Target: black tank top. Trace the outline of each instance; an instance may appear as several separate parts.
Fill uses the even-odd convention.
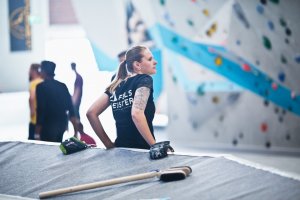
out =
[[[151,76],[144,74],[139,74],[127,79],[126,81],[122,81],[116,89],[112,95],[108,90],[104,92],[109,95],[110,99],[110,104],[112,108],[114,118],[116,122],[117,133],[117,137],[115,142],[115,146],[118,147],[139,148],[144,149],[149,149],[150,147],[139,132],[134,123],[132,119],[131,112],[133,101],[134,96],[137,89],[141,87],[146,87],[150,89],[150,94],[145,110],[145,114],[147,121],[148,125],[154,138],[153,126],[152,122],[154,117],[155,110],[155,106],[153,98],[153,80]]]

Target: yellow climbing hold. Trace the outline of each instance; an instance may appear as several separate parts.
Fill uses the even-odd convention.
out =
[[[202,11],[205,16],[208,17],[210,16],[210,14],[208,10],[207,9],[203,9],[203,11]]]
[[[218,66],[222,65],[222,58],[219,56],[218,55],[215,59],[215,64]]]

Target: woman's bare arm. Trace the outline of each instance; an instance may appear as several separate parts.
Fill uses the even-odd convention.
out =
[[[105,93],[95,101],[88,110],[86,114],[87,117],[92,127],[95,132],[107,149],[113,148],[114,146],[114,144],[110,139],[106,133],[99,118],[99,115],[105,111],[109,106],[109,96]]]

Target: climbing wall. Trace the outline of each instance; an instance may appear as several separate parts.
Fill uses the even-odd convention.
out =
[[[168,100],[168,109],[169,121],[168,132],[170,140],[174,143],[184,146],[272,151],[300,151],[300,96],[300,82],[298,78],[300,74],[299,58],[300,46],[298,37],[300,29],[299,22],[300,14],[297,10],[300,6],[300,2],[296,0],[283,1],[275,0],[264,1],[230,0],[226,1],[214,0],[169,1],[165,0],[153,2],[153,9],[156,13],[157,19],[152,32],[161,43],[161,47],[164,51],[164,75]]]

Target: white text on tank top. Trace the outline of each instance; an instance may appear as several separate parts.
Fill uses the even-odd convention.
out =
[[[132,90],[128,90],[123,93],[118,95],[117,96],[115,92],[114,91],[110,98],[111,105],[113,110],[122,110],[132,106],[133,101],[133,97]]]

